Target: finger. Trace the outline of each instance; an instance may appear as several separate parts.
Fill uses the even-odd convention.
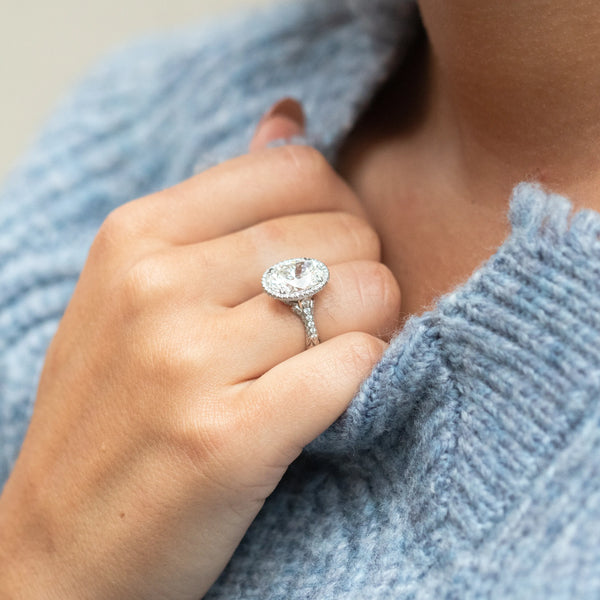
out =
[[[291,98],[284,98],[272,106],[262,118],[257,126],[249,147],[250,153],[265,148],[271,142],[278,139],[285,139],[289,140],[295,137],[304,135],[305,125],[305,117],[302,107],[299,102]]]
[[[122,240],[125,247],[131,239],[157,240],[157,249],[166,245],[189,244],[215,238],[253,225],[259,222],[277,217],[308,212],[344,211],[365,217],[365,212],[352,190],[335,172],[320,153],[307,145],[285,145],[281,147],[267,149],[230,160],[164,191],[129,202],[113,211],[105,223],[105,232],[109,238]]]
[[[247,439],[242,436],[238,442],[245,447],[252,447],[254,458],[268,465],[288,464],[300,453],[301,449],[325,430],[342,414],[387,347],[387,343],[365,333],[351,332],[334,338],[278,364],[243,390],[239,400],[239,413],[243,415]]]
[[[315,257],[327,264],[332,264],[362,259],[378,261],[380,257],[380,243],[377,234],[366,221],[348,213],[328,213],[295,215],[267,221],[241,231],[208,242],[174,248],[165,253],[165,271],[183,275],[186,279],[181,284],[193,291],[194,295],[223,306],[236,306],[262,292],[261,279],[265,269],[280,261],[297,256]],[[194,289],[193,281],[196,274],[202,276],[202,281],[213,283]]]
[[[321,342],[351,331],[360,331],[388,340],[397,327],[400,307],[400,292],[398,284],[390,270],[381,263],[373,261],[354,261],[331,266],[329,283],[314,297],[314,319]],[[228,331],[244,331],[244,339],[235,347],[230,348],[228,365],[222,366],[230,371],[224,374],[224,379],[240,381],[258,378],[276,365],[303,351],[305,347],[305,334],[302,322],[287,305],[265,294],[261,294],[228,312],[225,317],[228,321]]]

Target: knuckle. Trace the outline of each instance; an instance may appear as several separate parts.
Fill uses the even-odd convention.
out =
[[[140,310],[165,298],[170,289],[169,277],[160,259],[153,254],[142,258],[129,267],[122,276],[119,285],[120,298],[124,305],[130,309]]]
[[[135,218],[132,210],[128,203],[114,209],[109,213],[101,225],[94,242],[99,242],[105,245],[118,245],[132,236],[136,232]]]
[[[364,219],[347,212],[339,212],[340,225],[345,232],[352,240],[357,250],[359,256],[375,260],[379,260],[381,255],[381,242],[377,233],[368,222]]]
[[[278,219],[273,219],[262,222],[258,225],[248,230],[250,237],[248,241],[249,247],[255,251],[257,248],[267,246],[277,246],[284,242],[287,236],[287,230],[283,223]]]
[[[210,244],[202,244],[202,251],[194,253],[194,267],[197,273],[204,278],[209,277],[221,269],[223,262],[222,252],[216,247]],[[236,254],[240,254],[244,251],[250,251],[239,241],[239,236],[231,236],[231,243],[235,245]]]
[[[367,298],[379,308],[384,310],[386,314],[391,313],[396,314],[400,308],[400,290],[397,282],[393,274],[387,266],[379,262],[372,261],[368,263],[367,274],[362,274],[360,283],[363,287],[362,297],[368,302]]]
[[[311,146],[299,145],[285,145],[278,149],[277,155],[280,162],[279,168],[283,174],[294,181],[298,181],[300,184],[319,180],[331,176],[332,170],[329,164],[323,155],[317,150]]]
[[[109,214],[101,225],[91,245],[89,252],[89,256],[92,260],[97,259],[102,260],[111,254],[118,247],[121,236],[118,231],[119,225],[118,226],[119,217],[114,215],[114,211]]]
[[[266,155],[271,162],[271,171],[276,174],[280,182],[285,182],[290,189],[301,191],[325,199],[327,208],[335,210],[337,208],[358,214],[364,215],[365,211],[357,197],[348,185],[336,172],[321,152],[311,146],[296,144],[290,144],[273,149],[273,152]],[[295,197],[296,195],[290,193],[290,197]]]
[[[121,258],[134,239],[138,236],[139,228],[134,212],[128,203],[113,210],[109,213],[101,225],[90,247],[89,254],[90,260],[101,263],[112,258]]]
[[[385,347],[385,343],[373,336],[363,332],[354,332],[347,334],[348,340],[347,348],[344,357],[345,364],[351,373],[367,373],[380,359]]]

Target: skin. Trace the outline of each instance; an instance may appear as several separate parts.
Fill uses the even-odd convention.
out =
[[[402,290],[401,321],[432,306],[435,299],[466,280],[483,261],[490,257],[510,232],[506,216],[511,189],[520,181],[538,181],[550,190],[569,196],[576,208],[600,209],[600,143],[600,2],[581,0],[575,3],[556,0],[513,0],[509,2],[483,2],[476,0],[421,0],[420,7],[427,33],[376,100],[347,141],[337,169],[357,193],[382,241],[382,259],[396,276]]]
[[[265,500],[300,451],[339,416],[383,352],[399,311],[399,289],[391,273],[380,261],[379,241],[355,195],[315,150],[301,145],[265,150],[260,146],[283,132],[300,133],[302,125],[285,115],[273,114],[258,129],[251,154],[223,164],[170,189],[123,205],[108,216],[98,233],[74,293],[47,354],[33,416],[19,459],[0,499],[0,588],[12,598],[102,599],[106,598],[183,599],[201,597],[220,573]],[[260,279],[265,268],[287,257],[306,255],[318,256],[330,266],[331,280],[317,298],[315,316],[323,343],[304,352],[304,327],[288,307],[261,292]]]
[[[423,1],[421,6],[429,36],[382,93],[347,142],[336,174],[316,151],[299,146],[264,150],[269,140],[301,133],[302,121],[296,108],[275,107],[260,124],[248,155],[223,164],[169,189],[128,203],[111,214],[98,233],[72,299],[47,354],[31,425],[19,459],[0,499],[0,588],[12,598],[143,598],[192,599],[203,595],[220,573],[260,507],[300,450],[339,416],[382,353],[398,319],[427,305],[436,296],[462,280],[505,238],[508,193],[514,183],[531,175],[573,198],[576,205],[597,208],[596,134],[600,101],[592,94],[598,74],[595,28],[599,9],[590,1],[573,4],[536,0],[496,3]],[[260,292],[260,275],[268,265],[296,254],[317,256],[331,266],[331,282],[318,296],[316,318],[324,343],[303,353],[304,335],[300,322],[287,307]],[[419,74],[409,96],[402,82],[414,79]]]

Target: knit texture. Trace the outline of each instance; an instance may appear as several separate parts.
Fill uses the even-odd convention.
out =
[[[356,395],[346,413],[300,455],[259,514],[223,574],[207,594],[206,599],[283,600],[481,598],[599,599],[600,593],[600,214],[587,210],[574,213],[568,200],[525,182],[514,188],[507,217],[513,229],[502,245],[463,285],[438,300],[433,310],[410,319]],[[109,211],[122,203],[173,184],[213,164],[245,152],[256,122],[267,107],[282,96],[295,96],[304,103],[309,127],[306,140],[335,163],[337,150],[362,111],[405,52],[419,26],[415,6],[408,0],[304,0],[140,41],[112,55],[92,70],[63,102],[32,148],[6,181],[0,199],[0,483],[8,477],[26,430],[46,349],[70,297],[94,235]]]

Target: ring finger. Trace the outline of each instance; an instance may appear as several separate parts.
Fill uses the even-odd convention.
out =
[[[315,296],[314,318],[321,341],[352,331],[363,331],[387,340],[396,328],[400,305],[400,292],[397,282],[387,267],[377,261],[352,261],[330,266],[330,280],[323,290]],[[263,293],[226,312],[225,317],[231,330],[244,332],[240,343],[229,349],[231,373],[226,374],[239,382],[259,377],[276,365],[305,350],[305,336],[303,324],[287,305]]]
[[[216,239],[196,244],[174,248],[169,251],[167,258],[173,265],[174,272],[198,273],[203,280],[202,295],[205,300],[221,306],[234,307],[261,293],[261,277],[266,269],[279,261],[300,256],[314,257],[328,264],[332,264],[357,260],[380,260],[380,243],[377,235],[365,220],[345,212],[327,212],[316,214],[301,214],[273,219]]]

